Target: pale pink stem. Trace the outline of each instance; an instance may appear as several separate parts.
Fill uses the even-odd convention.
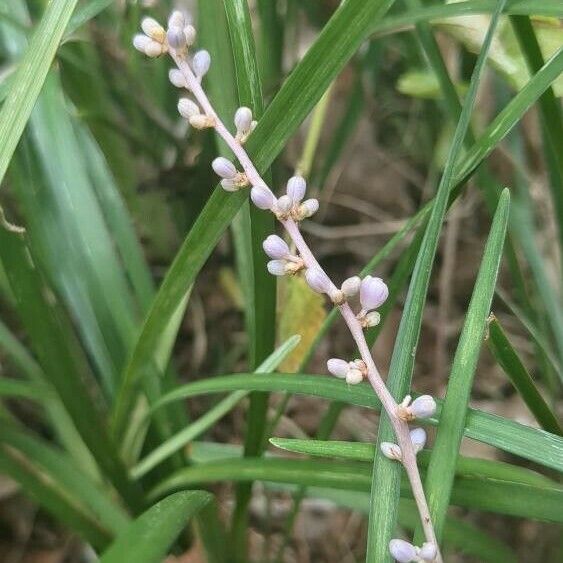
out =
[[[376,366],[368,346],[361,324],[348,304],[344,303],[338,306],[356,344],[361,356],[367,367],[368,379],[391,421],[402,455],[402,463],[407,474],[418,510],[427,542],[433,543],[439,550],[435,562],[442,563],[442,559],[437,542],[419,472],[414,449],[410,438],[408,424],[398,417],[398,404],[388,390]],[[171,51],[171,56],[186,79],[188,87],[207,116],[213,118],[216,130],[233,152],[243,169],[251,185],[267,185],[257,170],[244,148],[229,131],[214,110],[200,83],[183,55]],[[297,223],[292,219],[279,220],[294,243],[307,268],[316,268],[326,276],[330,283],[331,292],[338,289],[320,265],[302,236]]]

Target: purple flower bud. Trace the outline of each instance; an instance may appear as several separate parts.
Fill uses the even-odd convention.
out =
[[[187,88],[187,83],[185,78],[182,72],[178,69],[170,69],[169,74],[169,80],[175,87],[180,88]]]
[[[286,258],[289,254],[289,248],[286,242],[280,237],[276,235],[269,235],[263,242],[263,248],[265,252],[270,258],[277,259],[282,259]]]
[[[402,458],[402,452],[400,448],[397,444],[388,442],[381,442],[380,448],[384,456],[391,460],[400,461]]]
[[[275,202],[275,198],[271,190],[267,186],[263,185],[256,185],[251,190],[251,198],[256,207],[265,210],[273,209],[272,208]]]
[[[183,49],[186,45],[186,38],[182,28],[180,27],[170,27],[167,31],[166,35],[167,39],[168,45],[174,49],[177,50]]]
[[[221,187],[226,191],[229,192],[234,192],[238,191],[241,187],[237,184],[236,180],[230,179],[222,179],[220,182]]]
[[[414,400],[408,409],[411,414],[416,418],[427,418],[432,416],[436,411],[436,403],[433,397],[429,395],[422,395]]]
[[[350,368],[346,376],[346,382],[351,385],[360,384],[363,380],[363,376],[362,372],[358,369],[354,368]]]
[[[189,119],[200,114],[200,110],[198,105],[194,102],[188,98],[181,98],[178,103],[178,110],[181,116],[185,118],[185,119]]]
[[[361,280],[358,276],[354,276],[345,280],[342,284],[341,289],[346,297],[351,297],[357,294],[359,290],[361,284]]]
[[[435,544],[431,542],[425,542],[418,551],[418,555],[422,560],[431,562],[436,558],[437,552],[437,548]]]
[[[149,17],[145,17],[141,22],[141,28],[146,35],[152,39],[160,43],[164,41],[166,37],[166,33],[163,27],[154,19]]]
[[[199,50],[194,56],[192,62],[192,67],[195,75],[199,78],[203,77],[208,71],[210,67],[211,59],[209,52],[205,50]]]
[[[196,35],[197,35],[195,28],[191,25],[186,25],[183,30],[187,45],[190,46],[194,44],[196,39]]]
[[[223,157],[216,157],[212,163],[212,167],[216,174],[222,178],[229,179],[233,179],[237,174],[237,170],[235,166],[232,162],[227,159]]]
[[[306,182],[304,178],[300,176],[294,176],[290,178],[287,184],[287,194],[291,199],[294,204],[298,204],[303,198],[305,194],[306,190]]]
[[[316,268],[308,268],[305,274],[306,280],[308,284],[315,292],[320,293],[327,293],[330,289],[330,282],[327,276],[323,272]]]
[[[330,373],[335,376],[339,378],[345,378],[350,368],[349,363],[344,360],[336,358],[332,358],[327,361],[327,368]]]
[[[290,198],[286,195],[284,195],[279,198],[278,199],[276,205],[276,211],[281,214],[285,215],[289,213],[292,207],[292,202]]]
[[[423,449],[426,443],[427,437],[426,431],[422,428],[416,428],[410,431],[410,438],[416,454]]]
[[[277,276],[282,276],[286,274],[286,264],[285,260],[272,260],[267,263],[267,268],[270,274]]]
[[[413,545],[406,541],[399,539],[392,539],[389,544],[389,550],[393,558],[399,563],[409,563],[412,561],[416,561],[417,557],[416,549]]]
[[[362,307],[367,311],[375,309],[384,303],[388,296],[389,292],[387,285],[379,278],[375,278],[371,276],[366,276],[362,281],[360,289],[360,299]]]
[[[236,111],[234,119],[234,123],[239,134],[246,134],[250,132],[253,119],[252,112],[249,107],[241,107]]]
[[[312,199],[305,200],[299,209],[299,214],[301,219],[309,218],[317,212],[319,208],[319,201],[314,198],[310,198]]]

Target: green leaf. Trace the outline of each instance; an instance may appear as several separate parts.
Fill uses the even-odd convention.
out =
[[[334,378],[301,374],[283,374],[274,373],[265,375],[243,374],[221,376],[184,385],[165,395],[153,407],[154,411],[171,402],[205,394],[247,389],[252,390],[286,392],[314,396],[344,402],[348,404],[379,410],[381,406],[371,387],[367,384],[348,386],[343,382]],[[563,438],[495,415],[469,408],[465,426],[465,436],[493,446],[545,466],[563,472]],[[438,410],[435,417],[420,422],[436,425],[440,416],[441,401],[437,400]]]
[[[399,403],[409,391],[425,301],[441,228],[447,207],[450,192],[455,180],[455,165],[467,133],[481,75],[504,1],[499,0],[484,45],[475,67],[467,96],[459,119],[435,200],[415,266],[397,336],[386,385]],[[401,467],[384,457],[377,448],[374,460],[372,494],[366,563],[382,563],[390,560],[388,545],[395,528]],[[378,445],[385,441],[393,441],[394,434],[388,416],[382,416],[378,436]],[[379,493],[386,490],[386,494]]]
[[[211,494],[203,491],[177,492],[158,502],[146,511],[133,522],[118,536],[116,540],[100,559],[100,563],[122,563],[126,561],[134,561],[138,563],[160,563],[164,558],[170,547],[187,524],[187,521],[211,503],[213,498]]]
[[[371,464],[355,462],[328,462],[313,460],[241,458],[235,458],[202,464],[182,469],[174,473],[158,485],[149,495],[154,498],[171,491],[206,483],[226,481],[242,482],[256,480],[305,486],[315,486],[354,491],[369,491],[371,479]],[[458,506],[554,522],[563,522],[563,514],[560,509],[563,498],[563,489],[556,484],[539,486],[487,478],[480,479],[473,476],[469,478],[461,477],[457,479],[452,497],[452,503]],[[410,499],[411,494],[408,482],[404,481],[400,488],[401,495]]]
[[[55,55],[64,31],[78,0],[53,0],[48,3],[43,16],[33,35],[25,55],[19,64],[10,86],[10,90],[0,110],[0,183],[4,179],[5,173],[34,106]]]
[[[264,114],[247,143],[247,149],[259,171],[265,171],[284,147],[288,139],[320,98],[328,86],[361,44],[371,24],[385,12],[393,0],[375,0],[368,3],[346,2],[336,12],[298,66],[294,70]],[[148,314],[124,375],[121,390],[116,403],[113,424],[115,434],[122,435],[133,391],[143,369],[150,361],[151,351],[177,304],[191,285],[221,236],[246,199],[245,193],[227,194],[219,186],[213,193],[182,245],[160,288]]]
[[[505,372],[525,403],[540,425],[547,431],[562,436],[563,430],[556,417],[542,396],[516,351],[511,344],[497,318],[491,314],[488,323],[488,334],[487,343],[496,360]]]

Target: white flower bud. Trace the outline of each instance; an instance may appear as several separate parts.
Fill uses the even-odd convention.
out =
[[[287,186],[287,194],[291,199],[294,204],[300,203],[304,196],[306,191],[306,182],[304,178],[300,176],[294,176],[289,179]]]
[[[149,44],[153,42],[150,38],[143,34],[136,34],[133,39],[133,44],[136,49],[146,55],[146,49]]]
[[[358,276],[354,276],[345,280],[342,284],[341,289],[346,297],[351,297],[357,294],[360,288],[361,280]]]
[[[188,88],[187,82],[182,72],[178,69],[170,69],[169,74],[169,80],[175,87],[180,88]],[[199,114],[199,108],[198,111]]]
[[[388,442],[382,442],[380,446],[382,453],[388,458],[392,460],[398,461],[402,461],[402,452],[399,446],[396,444]]]
[[[240,185],[235,181],[237,180],[229,179],[222,179],[220,182],[221,187],[226,191],[229,192],[235,192],[239,190],[240,189]]]
[[[305,277],[308,284],[315,292],[320,293],[327,293],[330,289],[330,281],[325,273],[316,268],[308,268],[305,274]]]
[[[186,38],[182,27],[175,27],[169,27],[166,34],[168,45],[174,49],[179,50],[183,49],[186,45]]]
[[[272,192],[267,186],[263,185],[256,185],[251,190],[251,199],[255,206],[261,209],[266,210],[272,209],[275,203],[275,198]]]
[[[186,25],[183,30],[187,46],[192,46],[195,42],[197,34],[196,29],[191,25]]]
[[[282,276],[287,273],[286,268],[286,260],[272,260],[267,263],[267,268],[270,274],[277,276]]]
[[[216,174],[222,178],[229,179],[235,178],[237,174],[237,170],[234,164],[229,160],[223,157],[216,157],[212,163],[212,167]]]
[[[215,120],[211,117],[204,115],[199,114],[197,115],[193,115],[189,118],[189,122],[191,126],[195,128],[200,130],[213,127],[215,126]]]
[[[423,449],[426,443],[427,436],[426,431],[422,428],[416,428],[410,431],[410,437],[415,453],[417,453]]]
[[[433,416],[436,411],[436,403],[433,397],[429,395],[422,395],[414,400],[408,409],[407,409],[411,414],[414,418],[427,418]]]
[[[179,10],[174,10],[170,15],[168,21],[168,27],[176,27],[183,28],[186,24],[185,17],[184,13]]]
[[[399,539],[392,539],[389,544],[389,550],[393,558],[399,563],[409,563],[412,561],[416,561],[417,557],[416,549],[413,545],[406,541]]]
[[[154,40],[150,40],[150,42],[146,45],[144,53],[149,57],[152,58],[158,57],[163,54],[166,50],[163,45],[163,44]]]
[[[354,368],[350,368],[346,376],[346,382],[351,385],[354,385],[362,382],[364,378],[363,374],[361,370]]]
[[[265,252],[270,258],[275,259],[284,259],[290,254],[289,247],[285,241],[280,237],[276,235],[269,235],[263,242],[263,248]]]
[[[211,62],[211,58],[209,52],[205,50],[199,50],[194,56],[192,62],[192,66],[194,73],[198,78],[202,78],[208,71],[210,67]]]
[[[188,98],[180,98],[178,105],[178,110],[181,116],[187,119],[191,120],[192,117],[200,115],[200,110],[198,105],[194,102]]]
[[[327,361],[327,368],[330,373],[335,376],[339,378],[345,378],[347,375],[350,368],[349,363],[344,360],[336,358],[332,358]]]
[[[437,552],[437,548],[435,544],[431,542],[425,542],[418,550],[418,557],[425,561],[432,562],[436,558]]]
[[[315,214],[319,208],[319,203],[317,199],[312,198],[305,201],[299,206],[298,215],[298,219],[301,220],[308,218]]]
[[[286,195],[282,195],[277,201],[276,206],[276,210],[279,214],[283,215],[287,215],[290,211],[292,207],[292,200]]]
[[[250,132],[253,120],[252,111],[247,107],[240,107],[236,112],[234,118],[234,123],[237,130],[237,134],[244,135],[248,134]]]
[[[146,35],[152,39],[160,43],[163,43],[166,37],[166,33],[163,27],[154,19],[149,17],[145,17],[141,22],[141,28]]]
[[[370,311],[365,317],[365,325],[368,327],[373,327],[379,325],[379,324],[381,320],[381,316],[379,312],[375,311]]]
[[[360,299],[362,307],[367,311],[375,309],[384,303],[388,296],[389,292],[388,288],[381,278],[378,278],[370,276],[366,276],[362,281],[360,289]]]

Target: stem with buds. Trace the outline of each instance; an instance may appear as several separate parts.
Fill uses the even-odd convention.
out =
[[[420,549],[402,540],[393,540],[390,544],[391,554],[399,561],[442,561],[415,455],[424,446],[425,432],[419,428],[417,436],[423,435],[422,442],[414,440],[408,425],[409,420],[431,416],[435,409],[435,402],[428,395],[420,397],[411,403],[409,396],[399,405],[387,388],[376,366],[364,335],[364,327],[369,326],[370,310],[380,305],[387,298],[387,288],[380,278],[349,278],[340,289],[330,280],[305,241],[299,228],[299,221],[313,214],[318,206],[317,200],[309,200],[297,208],[288,196],[275,198],[242,145],[255,125],[248,108],[241,108],[235,117],[235,124],[245,123],[246,131],[238,130],[236,136],[232,135],[215,111],[201,84],[202,77],[208,69],[210,60],[207,52],[199,51],[189,63],[186,49],[195,41],[195,29],[184,24],[182,15],[174,11],[169,21],[167,32],[152,19],[144,20],[143,30],[147,36],[136,36],[134,43],[137,48],[149,56],[156,56],[168,52],[178,68],[170,73],[171,82],[190,91],[199,106],[187,99],[180,100],[180,112],[196,128],[213,128],[231,149],[243,169],[243,173],[237,172],[232,163],[223,158],[213,163],[215,171],[224,178],[221,183],[226,190],[235,191],[249,185],[262,191],[262,196],[251,198],[259,207],[273,211],[298,250],[300,259],[285,253],[283,241],[274,241],[265,249],[268,254],[285,260],[275,260],[270,271],[278,275],[305,270],[308,283],[316,291],[327,294],[340,311],[360,352],[361,359],[348,364],[343,360],[329,360],[329,370],[339,377],[346,377],[347,383],[357,383],[366,376],[390,419],[398,444],[382,444],[382,451],[388,457],[401,462],[408,477],[427,541]],[[295,176],[288,184],[288,194],[299,191],[301,195],[293,198],[299,203],[306,188],[303,178]],[[363,309],[358,314],[354,313],[346,298],[359,291]],[[297,181],[290,189],[292,180]]]

